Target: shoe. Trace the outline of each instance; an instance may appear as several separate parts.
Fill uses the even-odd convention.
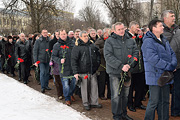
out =
[[[21,81],[21,78],[19,78],[18,81]]]
[[[96,105],[91,105],[92,108],[102,108],[102,105],[100,104]]]
[[[44,88],[47,90],[51,90],[52,89],[48,87]]]
[[[136,110],[133,106],[129,106],[128,109],[133,112],[136,112]]]
[[[38,81],[38,85],[41,85],[40,81],[39,83]]]
[[[74,97],[75,96],[71,96],[71,101],[74,102],[76,101]]]
[[[107,98],[105,97],[100,97],[101,100],[107,100]]]
[[[146,110],[146,106],[142,105],[138,106],[136,108],[144,110]]]
[[[61,100],[63,99],[63,96],[59,96],[58,99]]]
[[[124,120],[134,120],[132,118],[127,115],[123,115],[122,118]]]
[[[24,84],[27,84],[27,81],[24,81]]]
[[[66,101],[66,105],[70,106],[71,104],[71,102],[70,101]]]
[[[41,92],[44,93],[45,93],[45,89],[41,89]]]
[[[88,112],[90,110],[90,106],[84,106],[84,107]]]

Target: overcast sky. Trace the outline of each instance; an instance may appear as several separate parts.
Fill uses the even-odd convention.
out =
[[[104,20],[104,22],[108,23],[109,21],[107,16],[107,12],[108,13],[106,8],[105,10],[101,3],[97,2],[100,0],[94,0],[95,2],[102,14],[101,15],[102,20]],[[83,8],[86,0],[73,0],[75,6],[74,11],[74,16],[77,17],[78,17],[78,11]],[[4,0],[0,0],[0,8],[4,7],[3,3],[1,2]]]

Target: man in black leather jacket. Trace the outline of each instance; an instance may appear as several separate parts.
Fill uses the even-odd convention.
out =
[[[25,38],[25,34],[23,33],[20,34],[20,38],[19,40],[15,45],[15,54],[17,62],[20,63],[21,73],[23,80],[24,84],[27,84],[29,75],[30,70],[29,72],[31,61],[31,43],[27,40]],[[21,62],[17,59],[20,58],[24,60],[24,62]]]
[[[81,85],[81,89],[82,99],[84,107],[86,110],[90,110],[91,107],[100,108],[102,107],[102,105],[98,103],[98,88],[96,72],[100,64],[100,55],[99,50],[92,42],[88,40],[88,35],[86,31],[82,31],[81,33],[80,31],[80,39],[77,40],[75,44],[76,46],[73,48],[71,56],[71,62],[74,75],[77,81],[78,80],[82,79]]]

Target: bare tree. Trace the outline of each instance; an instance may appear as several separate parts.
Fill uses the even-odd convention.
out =
[[[57,15],[57,10],[55,6],[55,4],[56,0],[11,0],[9,1],[5,1],[4,4],[6,8],[6,11],[11,10],[22,12],[26,14],[28,16],[30,16],[31,20],[30,26],[32,27],[33,32],[40,32],[41,26],[44,23],[50,18],[55,15]]]
[[[123,22],[128,26],[130,22],[130,21],[134,20],[139,21],[139,20],[142,16],[140,15],[142,15],[138,9],[137,7],[138,5],[136,0],[101,0],[102,3],[108,8],[110,12],[109,11],[110,16],[112,19],[112,23],[114,23],[118,21],[122,21]]]
[[[85,21],[87,25],[85,26],[90,26],[96,29],[102,27],[102,25],[101,16],[100,16],[101,14],[98,8],[93,0],[86,0],[85,7],[80,10],[79,12],[79,16],[81,20]]]

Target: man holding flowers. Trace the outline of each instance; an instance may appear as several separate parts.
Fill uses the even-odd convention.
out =
[[[114,26],[114,33],[112,33],[110,37],[106,40],[104,50],[104,55],[106,62],[106,70],[110,77],[111,97],[111,105],[113,117],[114,120],[122,120],[120,119],[133,120],[127,114],[127,110],[126,110],[128,98],[129,91],[129,87],[131,83],[129,70],[134,67],[137,63],[136,61],[138,57],[138,51],[135,40],[131,38],[129,38],[125,32],[124,24],[120,22],[116,22]],[[128,58],[128,55],[132,55],[130,56]]]

